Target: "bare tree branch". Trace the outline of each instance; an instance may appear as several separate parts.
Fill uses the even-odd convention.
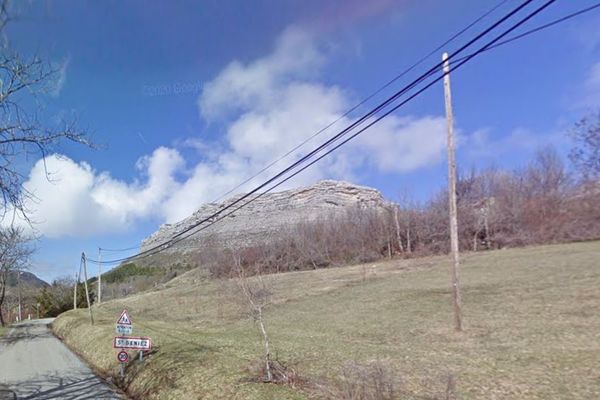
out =
[[[45,161],[45,157],[55,151],[59,144],[67,142],[77,143],[90,147],[94,147],[82,130],[78,128],[75,120],[66,119],[53,126],[49,126],[40,122],[37,114],[40,110],[41,102],[45,96],[53,91],[60,76],[60,69],[36,55],[24,56],[11,49],[8,39],[0,44],[0,197],[2,214],[4,217],[9,210],[31,222],[28,217],[30,213],[26,206],[29,200],[35,200],[34,195],[22,187],[26,178],[16,169],[17,161],[30,156],[38,157]],[[0,0],[0,33],[4,33],[7,25],[13,18],[10,0]],[[49,179],[48,170],[46,174]]]

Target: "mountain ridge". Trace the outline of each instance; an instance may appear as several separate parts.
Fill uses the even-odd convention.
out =
[[[315,221],[333,214],[344,212],[352,208],[384,210],[393,204],[384,199],[381,193],[376,189],[343,181],[323,180],[312,185],[263,195],[256,200],[204,230],[202,234],[194,235],[163,249],[169,254],[180,253],[184,254],[200,250],[208,246],[218,246],[226,248],[242,248],[269,242],[277,237],[277,232],[286,227],[301,223]],[[145,251],[168,241],[173,237],[240,199],[244,194],[238,194],[220,203],[208,203],[203,205],[190,216],[174,224],[164,224],[154,233],[142,241],[141,251]]]

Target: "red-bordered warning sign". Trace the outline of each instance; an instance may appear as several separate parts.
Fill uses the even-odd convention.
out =
[[[123,350],[117,354],[117,358],[119,362],[124,363],[128,362],[129,357],[127,352]]]
[[[127,311],[128,310],[123,310],[117,322],[118,325],[132,325],[132,323]]]

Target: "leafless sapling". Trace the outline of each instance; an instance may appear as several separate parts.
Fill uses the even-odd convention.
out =
[[[266,327],[265,318],[265,310],[272,302],[272,288],[267,279],[262,274],[258,267],[255,276],[249,276],[244,270],[239,256],[235,255],[234,258],[236,274],[235,281],[238,289],[241,292],[245,307],[249,314],[257,325],[260,332],[264,349],[265,380],[268,382],[273,382],[272,359],[269,338]]]

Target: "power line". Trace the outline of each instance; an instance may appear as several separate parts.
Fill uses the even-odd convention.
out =
[[[496,41],[518,27],[552,3],[552,0],[534,13],[504,33],[493,41],[476,52],[457,60],[461,64],[452,67],[448,73],[460,67],[466,62],[477,55],[498,47],[502,45],[507,44],[524,37],[585,13],[600,7],[600,3],[596,4],[540,26],[510,38],[503,41]],[[239,206],[230,212],[218,218],[218,220],[212,222],[198,230],[170,244],[174,244],[182,240],[207,228],[222,219],[232,214],[245,206],[251,202],[256,200],[297,175],[354,138],[379,121],[384,118],[415,97],[443,78],[443,74],[418,92],[373,122],[327,152],[280,182],[274,185],[264,192],[260,193],[254,198]]]
[[[428,89],[443,78],[446,74],[439,76],[417,92],[376,119],[360,130],[356,132],[349,137],[326,152],[288,177],[272,186],[267,190],[258,194],[256,197],[237,207],[233,210],[221,216],[216,220],[192,233],[170,243],[167,247],[180,241],[185,239],[190,236],[198,233],[239,210],[251,202],[256,200],[292,178],[342,146],[401,107]],[[449,73],[459,68],[471,59],[480,54],[488,50],[503,37],[517,28],[557,0],[551,0],[542,6],[515,25],[507,30],[483,47],[470,55],[464,58],[456,65],[450,69]],[[162,248],[154,253],[148,255],[157,254]]]
[[[223,212],[239,203],[301,164],[340,138],[394,101],[400,96],[436,72],[442,63],[438,63],[424,74],[366,114],[357,121],[296,162],[256,188],[210,216],[194,224],[175,235],[168,240],[162,243],[133,256],[117,260],[106,261],[106,263],[114,263],[157,253],[177,242],[188,237],[196,232],[183,236],[205,222],[210,222],[209,226],[223,218],[215,218]],[[534,0],[530,0],[525,2],[471,40],[449,56],[451,59],[519,11]],[[351,139],[385,117],[432,85],[436,80],[385,114],[369,124],[351,137]],[[557,0],[551,0],[542,7],[482,48],[486,48],[497,41],[548,6]],[[270,188],[269,191],[280,185],[344,144],[350,139],[343,142],[289,177]],[[238,207],[234,211],[238,210],[263,195],[263,193]]]
[[[376,119],[349,137],[303,167],[281,181],[275,184],[265,191],[260,193],[255,197],[238,206],[227,214],[219,215],[239,202],[253,194],[292,168],[300,164],[298,162],[263,184],[258,188],[213,214],[209,217],[195,224],[174,236],[166,242],[146,250],[137,255],[117,260],[106,261],[106,263],[115,263],[127,260],[153,255],[184,239],[196,234],[254,201],[286,182],[348,142],[422,93],[443,78],[444,74],[442,74],[417,92]],[[477,51],[457,60],[458,64],[453,67],[449,72],[459,68],[474,57],[489,50],[493,49],[549,27],[600,7],[599,3],[568,15],[503,41],[501,39],[556,1],[552,0],[546,3]],[[209,224],[187,235],[182,236],[208,220]],[[315,151],[302,158],[307,160],[319,151]],[[327,145],[335,141],[336,136],[328,141]],[[433,74],[424,74],[424,80]],[[345,130],[339,134],[345,135],[349,131]],[[455,56],[462,48],[449,57]]]
[[[343,114],[281,156],[271,162],[259,171],[234,187],[211,202],[215,203],[232,193],[271,168],[280,161],[284,159],[333,126],[379,94],[387,88],[409,73],[426,60],[462,35],[491,14],[510,0],[502,0],[493,7],[481,15],[441,44],[428,53],[380,87],[375,91],[352,107]],[[123,252],[137,249],[140,246],[134,246],[124,249],[109,249],[99,248],[103,251],[116,252]]]
[[[209,226],[223,218],[214,219],[220,214],[249,197],[311,158],[377,113],[385,108],[405,93],[438,71],[442,63],[440,62],[412,82],[380,104],[362,117],[299,160],[251,191],[210,216],[194,224],[175,235],[165,242],[145,250],[136,255],[122,259],[103,261],[103,263],[115,263],[158,253],[173,244],[188,237],[197,232],[193,232],[189,235],[183,236],[205,222],[210,222]],[[269,188],[270,191],[304,170],[364,131],[430,87],[441,78],[438,78],[386,113],[369,124],[353,135],[289,177]],[[448,58],[451,59],[477,41],[518,12],[534,0],[528,0],[519,6],[457,50]],[[476,52],[475,56],[487,47],[492,45],[555,1],[551,0],[498,37]],[[233,213],[264,194],[265,192],[236,208]],[[463,61],[459,66],[470,60],[473,56]]]
[[[485,50],[490,50],[517,40],[537,32],[548,28],[573,18],[591,11],[595,9],[600,7],[600,3],[596,3],[596,4],[572,13],[527,31],[495,44],[487,49]]]
[[[505,4],[509,0],[503,0],[487,11],[443,43],[422,57],[406,69],[387,82],[381,87],[348,110],[342,115],[290,150],[275,160],[270,163],[258,172],[245,180],[219,197],[211,202],[216,203],[224,197],[232,193],[258,176],[269,169],[277,163],[308,143],[310,141],[321,134],[370,100],[421,64],[427,59],[450,43]],[[108,251],[125,251],[139,248],[139,246],[134,246],[130,248],[120,250],[100,249]],[[110,263],[119,262],[119,260],[111,260],[102,263]],[[98,261],[89,259],[88,261],[98,263]],[[181,234],[188,231],[178,233]],[[167,245],[166,241],[163,245]]]
[[[99,250],[105,252],[122,252],[134,250],[138,249],[140,247],[138,244],[137,246],[133,246],[128,248],[118,249],[111,249],[103,248],[99,247]]]
[[[483,50],[484,52],[495,49],[499,47],[513,42],[543,30],[554,26],[558,24],[574,18],[583,14],[594,10],[595,9],[600,8],[600,2],[594,4],[591,6],[579,10],[531,29],[524,32],[516,35],[504,40],[498,42],[490,46]],[[455,62],[461,61],[470,56],[468,55],[457,59],[456,58]]]
[[[418,60],[407,68],[388,81],[372,93],[352,107],[340,116],[300,143],[267,165],[259,171],[243,181],[236,186],[212,201],[212,203],[216,203],[268,170],[280,161],[284,159],[327,130],[349,115],[360,107],[368,102],[387,88],[396,82],[432,56],[491,14],[507,2],[509,0],[503,0],[484,13],[468,25],[456,33],[454,35]]]

